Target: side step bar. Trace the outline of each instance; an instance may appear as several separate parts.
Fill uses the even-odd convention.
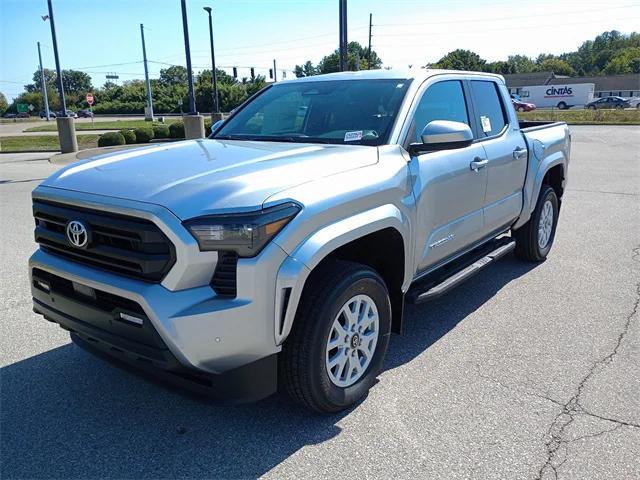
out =
[[[477,273],[484,268],[513,250],[515,247],[515,240],[510,240],[509,242],[500,246],[478,259],[474,262],[438,283],[421,292],[417,289],[408,293],[408,301],[415,304],[423,303],[437,298],[457,286]]]

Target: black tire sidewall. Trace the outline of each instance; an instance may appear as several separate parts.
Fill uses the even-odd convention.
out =
[[[548,186],[543,186],[543,190],[539,198],[538,204],[534,213],[534,218],[532,235],[533,247],[535,250],[536,256],[542,260],[546,258],[554,242],[559,212],[559,204],[557,196],[552,188]],[[539,246],[538,239],[538,228],[544,204],[548,201],[550,199],[553,209],[553,221],[551,234],[546,246],[542,250]]]
[[[327,404],[327,409],[334,410],[339,410],[354,403],[366,394],[373,384],[382,367],[389,340],[391,325],[391,309],[388,292],[383,281],[374,271],[367,269],[362,269],[340,282],[335,286],[314,317],[315,323],[312,333],[314,340],[311,350],[310,374],[315,397],[325,399]],[[325,365],[326,346],[335,317],[346,302],[357,294],[367,294],[375,303],[378,311],[380,332],[373,359],[367,368],[366,374],[354,384],[348,387],[339,387],[330,380]]]

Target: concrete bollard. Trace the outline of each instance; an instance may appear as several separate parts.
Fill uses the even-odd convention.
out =
[[[56,120],[61,153],[66,153],[77,152],[78,150],[77,140],[75,132],[74,119],[71,117],[57,117]]]
[[[196,139],[205,137],[204,116],[200,115],[185,115],[183,119],[185,131],[185,139]]]

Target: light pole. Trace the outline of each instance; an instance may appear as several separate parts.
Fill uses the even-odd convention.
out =
[[[149,77],[147,60],[146,51],[146,47],[144,33],[144,29],[143,24],[140,24],[141,37],[142,41],[143,57],[144,68],[145,74],[146,92],[147,98],[147,109],[145,113],[145,120],[154,122],[153,104],[151,90],[151,86]]]
[[[37,42],[39,62],[40,67],[41,85],[43,95],[44,105],[45,114],[47,123],[50,119],[50,114],[48,101],[48,97],[46,87],[46,80],[44,75],[44,71],[42,61],[41,53],[40,42]]]
[[[219,113],[220,113],[219,106],[219,101],[217,85],[217,75],[215,61],[214,45],[212,25],[212,7],[202,7],[208,13],[208,17],[210,38],[211,59],[212,65],[212,84],[213,100],[212,119],[214,122],[221,119]]]
[[[77,139],[75,133],[73,118],[67,115],[66,103],[64,94],[63,81],[59,58],[53,10],[52,4],[52,0],[48,0],[48,7],[49,15],[42,17],[44,21],[49,20],[50,22],[57,77],[57,84],[60,96],[61,110],[60,114],[56,118],[60,148],[62,153],[68,153],[78,151]]]
[[[186,0],[181,0],[182,17],[185,48],[189,99],[189,112],[184,118],[185,135],[186,139],[191,139],[204,138],[205,134],[204,121],[204,117],[196,112],[196,108],[195,97],[189,40],[188,24],[187,19]]]

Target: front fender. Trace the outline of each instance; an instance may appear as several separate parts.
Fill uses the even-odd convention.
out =
[[[410,240],[410,227],[409,220],[395,205],[387,204],[335,222],[325,226],[307,238],[299,245],[294,250],[281,266],[278,272],[276,284],[275,325],[275,340],[277,345],[282,344],[290,332],[298,305],[307,279],[315,267],[333,251],[346,244],[369,234],[388,228],[395,228],[401,235],[403,240],[405,252],[404,259],[405,264],[402,290],[406,291],[411,282],[412,266],[408,264],[409,255],[405,254],[411,251]]]

